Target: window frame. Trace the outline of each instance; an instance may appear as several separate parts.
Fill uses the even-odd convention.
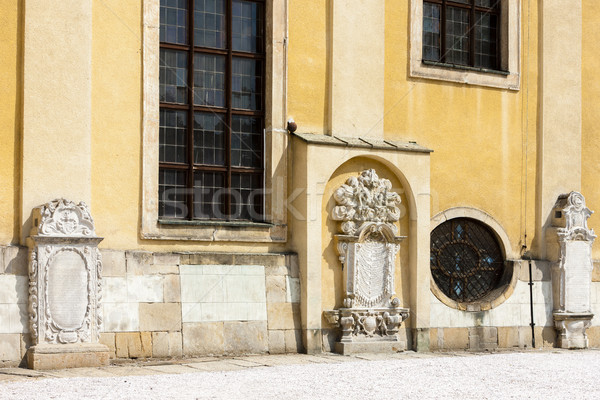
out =
[[[423,0],[424,3],[436,4],[440,6],[440,47],[441,59],[437,61],[423,59],[423,63],[433,65],[447,66],[451,68],[460,68],[469,67],[477,70],[491,72],[504,72],[501,67],[502,63],[501,40],[500,36],[502,23],[501,0],[498,0],[500,3],[493,7],[484,7],[476,5],[476,0],[466,0],[471,3],[467,4],[454,0]],[[448,47],[446,30],[448,21],[447,15],[449,7],[459,8],[468,11],[469,18],[467,40],[468,38],[468,53],[469,63],[468,65],[452,63],[445,60],[446,55],[449,51]],[[475,21],[477,12],[483,12],[495,15],[497,19],[496,50],[495,54],[496,62],[494,68],[476,66],[476,46]]]
[[[521,28],[521,0],[503,0],[500,6],[499,41],[500,62],[499,70],[494,70],[422,60],[423,46],[423,6],[424,0],[411,0],[410,23],[409,75],[413,78],[421,78],[461,83],[471,85],[516,90],[520,90]]]
[[[261,25],[263,39],[260,51],[250,52],[234,50],[232,22],[233,18],[232,4],[233,0],[225,0],[225,17],[226,23],[224,48],[216,48],[201,46],[195,42],[195,15],[194,0],[185,0],[187,7],[187,44],[160,42],[160,51],[165,50],[184,52],[187,56],[186,103],[168,102],[160,102],[160,110],[181,111],[187,112],[187,136],[186,151],[187,163],[159,161],[159,173],[165,170],[185,172],[187,176],[185,202],[187,213],[183,218],[179,217],[160,215],[159,209],[159,218],[163,220],[206,221],[244,221],[263,222],[264,218],[249,219],[232,218],[233,200],[232,174],[260,176],[260,191],[264,191],[264,176],[265,104],[264,97],[265,91],[266,35],[265,0],[245,0],[262,5]],[[225,106],[196,104],[195,95],[195,58],[197,54],[223,57],[225,61],[224,82]],[[195,116],[197,112],[214,113],[224,122],[224,165],[195,163]],[[256,110],[235,108],[233,104],[233,88],[232,83],[234,59],[260,60],[262,71],[260,93],[260,103]],[[260,119],[260,143],[257,150],[261,153],[260,167],[235,166],[232,159],[233,116],[250,117]],[[196,173],[211,173],[220,174],[224,177],[223,192],[219,197],[222,218],[198,218],[195,214],[195,185]],[[258,207],[261,218],[265,212],[264,195],[260,193],[257,204],[253,204],[253,214]]]
[[[285,101],[287,44],[287,8],[285,3],[272,0],[264,0],[265,14],[265,54],[264,71],[265,75],[263,96],[264,108],[263,162],[264,168],[264,222],[256,222],[241,220],[197,220],[165,219],[159,218],[158,210],[159,158],[159,66],[160,44],[159,40],[160,20],[160,0],[143,0],[142,53],[142,136],[141,185],[140,239],[165,240],[243,242],[257,242],[266,243],[287,241],[287,215],[285,205],[287,194],[287,154],[288,138],[286,124],[287,105]]]

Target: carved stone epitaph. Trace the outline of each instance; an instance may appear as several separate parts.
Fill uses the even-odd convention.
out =
[[[335,351],[345,354],[355,352],[374,352],[403,350],[405,344],[399,342],[397,333],[402,323],[409,315],[409,309],[401,308],[399,298],[391,298],[395,295],[394,282],[396,256],[400,248],[400,242],[405,238],[396,236],[399,230],[395,224],[400,218],[400,196],[392,190],[391,182],[386,179],[380,179],[373,169],[363,171],[358,177],[352,177],[333,193],[337,204],[330,218],[341,222],[340,227],[342,233],[335,235],[336,246],[343,269],[344,292],[345,296],[342,309],[324,311],[327,320],[341,329],[341,336]]]
[[[29,278],[29,321],[31,338],[34,345],[28,351],[28,363],[30,368],[38,369],[101,365],[108,363],[108,348],[98,343],[102,321],[101,299],[102,295],[102,261],[98,246],[102,238],[95,236],[94,223],[87,206],[83,203],[76,204],[64,199],[58,199],[34,209],[32,214],[33,226],[28,242],[30,249]]]
[[[591,311],[591,286],[593,265],[592,260],[592,245],[596,236],[593,231],[587,227],[587,220],[593,212],[586,207],[584,196],[577,192],[572,192],[567,195],[559,196],[553,210],[553,217],[552,222],[554,235],[549,235],[549,240],[558,241],[558,248],[554,258],[558,260],[553,264],[552,274],[554,310],[553,314],[556,328],[558,332],[558,346],[564,348],[588,348],[586,329],[590,326],[593,315]]]

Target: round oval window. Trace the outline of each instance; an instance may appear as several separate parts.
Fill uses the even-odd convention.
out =
[[[477,220],[466,218],[455,218],[442,223],[431,232],[431,251],[430,260],[432,277],[440,290],[449,298],[458,302],[474,302],[482,299],[499,286],[504,270],[504,258],[502,248],[491,229]]]

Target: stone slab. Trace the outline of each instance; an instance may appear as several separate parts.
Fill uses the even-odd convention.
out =
[[[395,353],[400,351],[404,351],[406,347],[406,343],[398,341],[392,342],[358,342],[346,343],[338,342],[335,346],[335,351],[340,354],[345,355],[364,353]]]
[[[107,366],[109,363],[110,353],[107,346],[100,344],[76,344],[74,345],[38,345],[30,348],[27,353],[27,361],[29,369],[40,370],[60,369],[71,368],[96,367]]]

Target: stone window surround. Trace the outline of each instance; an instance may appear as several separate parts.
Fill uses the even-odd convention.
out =
[[[519,256],[513,252],[508,236],[500,224],[490,215],[480,210],[470,207],[453,207],[437,214],[431,218],[430,231],[433,231],[436,227],[449,220],[456,218],[470,218],[479,221],[487,226],[496,236],[496,238],[499,242],[505,257],[505,269],[504,277],[505,283],[478,301],[466,303],[467,302],[458,302],[448,297],[440,290],[432,277],[430,280],[430,287],[431,291],[438,300],[447,306],[458,310],[475,312],[482,311],[487,311],[497,307],[506,301],[513,293],[519,278],[519,271],[515,270],[520,267],[518,261]]]
[[[410,21],[410,76],[416,78],[422,78],[462,83],[472,85],[514,90],[520,90],[520,81],[521,21],[520,0],[507,0],[502,2],[500,36],[501,34],[501,59],[502,69],[509,72],[507,74],[495,72],[486,72],[469,69],[456,69],[449,67],[437,65],[425,65],[422,60],[423,0],[411,0]]]
[[[265,100],[265,210],[268,217],[268,223],[213,221],[160,221],[158,215],[158,192],[159,170],[158,166],[159,114],[159,52],[160,0],[143,0],[143,101],[142,134],[143,138],[142,151],[142,202],[140,235],[142,239],[211,241],[256,242],[285,242],[287,238],[287,216],[285,208],[286,189],[286,149],[288,140],[286,126],[287,105],[285,100],[287,70],[286,63],[287,35],[287,2],[265,0],[266,32],[266,76],[271,78],[266,81]]]

